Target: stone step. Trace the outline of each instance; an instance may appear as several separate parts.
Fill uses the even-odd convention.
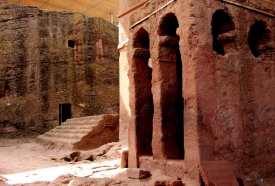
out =
[[[52,139],[54,138],[50,137],[46,137],[45,135],[41,135],[37,137],[36,140],[37,143],[43,144],[43,146],[47,149],[73,149],[73,146],[76,141],[75,139],[59,139],[56,141]]]
[[[67,119],[66,122],[69,121],[82,121],[89,120],[87,121],[94,120],[101,120],[102,119],[104,115],[96,115],[94,116],[90,116],[75,118]]]
[[[82,138],[84,136],[78,133],[46,133],[44,134],[46,137],[57,138],[58,140],[61,139],[78,139],[78,140]]]
[[[88,130],[92,129],[93,126],[96,126],[96,124],[92,124],[94,125],[66,125],[58,126],[55,128],[51,130]]]
[[[62,129],[58,130],[54,129],[49,131],[49,132],[46,133],[48,134],[62,134],[60,133],[67,134],[87,134],[90,130],[91,132],[92,128],[84,130],[70,130]]]
[[[77,125],[75,126],[84,125],[96,125],[99,120],[91,119],[93,120],[70,120],[62,123],[60,126],[73,126]]]
[[[70,119],[58,126],[44,134],[37,137],[36,142],[40,143],[46,148],[58,148],[82,150],[90,150],[98,147],[106,143],[118,141],[119,115],[113,115],[107,114],[109,115],[90,116],[81,118],[76,118]]]

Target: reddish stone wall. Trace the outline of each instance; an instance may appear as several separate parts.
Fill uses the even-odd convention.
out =
[[[194,14],[197,23],[194,28],[198,34],[198,41],[193,56],[196,67],[196,75],[199,111],[199,124],[205,126],[205,130],[212,134],[214,142],[213,147],[215,159],[225,159],[235,164],[235,170],[242,174],[256,174],[263,177],[272,176],[272,165],[275,160],[273,156],[274,142],[273,144],[275,127],[273,125],[275,119],[274,110],[274,66],[274,30],[275,32],[274,18],[236,6],[213,1],[209,1],[207,5],[203,3],[196,3]],[[221,34],[219,39],[224,47],[224,55],[218,55],[213,49],[211,29],[211,22],[215,12],[220,9],[225,11],[231,16],[234,27],[233,30],[228,30]],[[253,39],[257,40],[257,35],[249,36],[252,31],[253,26],[256,22],[261,24],[255,25],[260,29],[255,32],[269,32],[262,34],[256,43],[258,52],[253,54],[251,43]],[[257,1],[257,4],[264,6],[266,2],[261,2]],[[261,21],[266,25],[266,28],[262,28]],[[251,4],[243,3],[246,6]]]
[[[118,60],[117,43],[118,27],[100,18],[96,18],[88,17],[78,13],[68,12],[60,12],[44,10],[39,10],[35,7],[28,7],[10,3],[0,2],[0,19],[1,31],[0,36],[1,40],[0,49],[1,62],[0,69],[0,93],[1,97],[0,112],[0,122],[4,125],[9,124],[21,128],[25,128],[38,131],[43,131],[58,125],[59,113],[58,115],[59,104],[70,103],[72,106],[72,117],[77,117],[107,113],[118,113]]]
[[[121,98],[121,107],[124,103],[130,109],[125,112],[120,114],[121,120],[120,125],[128,129],[129,165],[131,167],[141,166],[151,169],[158,168],[162,169],[168,174],[172,176],[176,175],[182,178],[187,175],[184,179],[189,181],[190,184],[197,185],[199,177],[196,168],[196,164],[191,162],[199,162],[198,132],[196,124],[197,119],[196,92],[193,63],[189,56],[191,55],[189,35],[190,35],[189,25],[193,25],[193,20],[190,18],[189,1],[180,2],[176,1],[147,19],[147,20],[129,30],[129,27],[169,1],[153,1],[145,5],[139,10],[120,19],[120,42],[123,43],[129,38],[129,42],[121,49],[120,54],[125,57],[120,59],[120,67],[128,66],[127,71],[119,75],[123,76],[128,73],[129,81],[128,88],[126,83],[120,88],[122,93],[129,89],[129,99],[128,106],[124,98]],[[183,118],[178,118],[177,109],[177,100],[178,92],[177,87],[179,84],[182,88],[183,92],[182,98],[186,101],[181,101],[181,105],[184,106],[184,131],[179,127],[173,125]],[[145,102],[149,91],[153,96],[153,117],[152,124],[151,143],[149,137],[145,137],[150,131],[149,121],[150,117],[149,101]],[[149,41],[149,50],[139,42],[143,43],[146,38],[146,33],[148,33]],[[182,153],[183,145],[183,139],[177,139],[178,133],[184,134],[184,146],[185,153],[184,158]],[[151,67],[152,76],[146,76],[148,65]],[[148,81],[151,77],[151,85],[145,86],[144,82]],[[163,31],[159,30],[159,26],[164,20]],[[182,60],[182,67],[178,67],[178,60]],[[179,76],[176,69],[182,69],[182,73]],[[178,40],[176,34],[185,36]],[[180,49],[181,57],[177,55],[177,49]],[[171,32],[164,28],[174,27]],[[145,148],[149,145],[152,149],[151,152]],[[182,85],[174,79],[181,79]],[[177,29],[173,24],[180,23]],[[190,164],[185,164],[184,160],[188,160]],[[179,165],[172,168],[175,163]],[[166,21],[165,15],[169,14]],[[175,161],[170,159],[178,159]],[[170,26],[170,19],[172,23]]]
[[[192,180],[199,184],[196,166],[203,160],[227,160],[231,162],[237,176],[248,175],[255,175],[265,177],[272,177],[273,153],[274,146],[273,139],[275,127],[271,126],[274,121],[274,64],[274,18],[264,14],[241,7],[216,0],[204,1],[175,1],[155,13],[136,25],[132,25],[161,7],[169,1],[150,1],[141,8],[130,13],[120,18],[120,54],[124,57],[120,58],[121,77],[128,75],[129,83],[125,81],[120,90],[126,97],[129,93],[129,99],[122,97],[120,102],[123,107],[121,111],[121,128],[127,129],[124,135],[128,133],[129,165],[133,167],[141,166],[154,168],[157,163],[163,166],[156,166],[168,174],[170,170],[165,162],[173,164],[176,162],[168,159],[176,159],[179,164],[178,170],[173,169],[173,173],[187,180]],[[182,90],[184,127],[184,159],[176,155],[178,153],[172,145],[179,140],[170,136],[177,136],[177,112],[178,108],[174,103],[178,94],[174,85],[178,83],[176,73],[182,73]],[[143,125],[148,122],[148,114],[149,102],[145,93],[151,91],[153,99],[153,109],[151,154],[143,151],[146,144],[141,140],[140,133],[144,135],[150,130],[150,126]],[[260,11],[274,12],[264,8],[270,1],[256,2],[261,5]],[[142,63],[148,64],[152,69],[152,77],[146,75],[148,67],[139,65]],[[257,8],[254,4],[242,1],[242,5]],[[178,72],[179,66],[175,65],[181,59],[182,71]],[[137,42],[146,43],[149,39],[149,47],[142,45],[137,45]],[[170,29],[176,26],[176,35],[170,33]],[[151,86],[140,82],[147,82],[151,77]],[[170,18],[174,16],[178,24]],[[176,51],[179,47],[180,59]],[[186,174],[180,174],[183,169]],[[177,37],[179,41],[177,48]]]

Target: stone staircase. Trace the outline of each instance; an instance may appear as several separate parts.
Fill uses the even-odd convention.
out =
[[[55,149],[82,150],[91,150],[99,147],[107,143],[113,142],[117,142],[119,139],[119,115],[113,115],[107,114],[109,115],[105,115],[89,116],[85,117],[68,119],[59,126],[58,126],[46,133],[42,135],[40,135],[36,138],[36,142],[42,144],[45,148],[50,149]]]

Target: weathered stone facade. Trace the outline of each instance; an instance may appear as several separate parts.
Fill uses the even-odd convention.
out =
[[[232,163],[234,171],[237,176],[274,177],[273,166],[275,162],[274,150],[275,146],[275,98],[275,72],[274,60],[275,22],[275,3],[269,0],[255,1],[237,0],[233,1],[209,0],[202,1],[192,0],[152,0],[146,1],[130,0],[120,0],[120,32],[119,36],[120,64],[120,138],[129,146],[129,166],[163,170],[168,175],[181,177],[188,185],[199,185],[199,177],[197,167],[200,161],[211,160],[227,160]]]
[[[100,18],[90,17],[74,12],[61,12],[44,10],[40,10],[35,7],[16,5],[18,4],[0,2],[0,26],[1,30],[0,35],[1,40],[0,49],[1,62],[0,67],[0,121],[2,125],[10,124],[16,127],[43,131],[59,124],[59,104],[71,104],[72,117],[77,117],[93,115],[105,113],[118,113],[119,104],[118,97],[118,53],[117,49],[118,33],[118,27]]]

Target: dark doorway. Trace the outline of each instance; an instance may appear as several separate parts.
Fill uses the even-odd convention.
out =
[[[61,125],[61,123],[66,121],[66,120],[71,118],[71,104],[59,104],[59,125]]]

